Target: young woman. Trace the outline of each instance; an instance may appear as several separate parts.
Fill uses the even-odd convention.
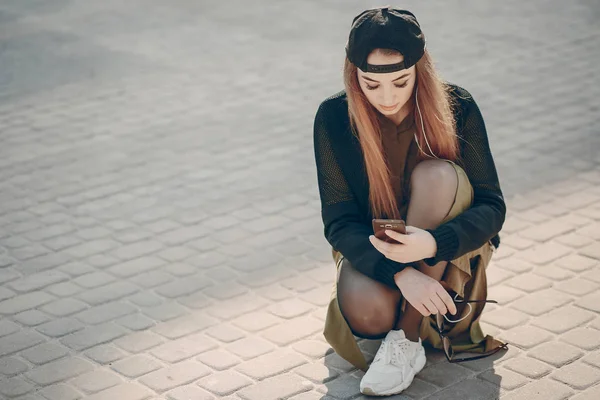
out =
[[[480,331],[479,319],[487,298],[485,270],[493,252],[499,245],[499,232],[504,222],[506,210],[481,113],[468,90],[440,79],[435,70],[416,17],[409,11],[388,7],[378,7],[364,11],[354,18],[346,48],[344,71],[345,89],[320,103],[314,122],[314,144],[325,236],[330,244],[338,272],[327,314],[324,331],[327,340],[339,355],[366,372],[360,383],[361,392],[370,395],[392,395],[406,389],[425,364],[424,342],[444,351],[449,361],[454,362],[490,355],[507,345]],[[406,220],[406,234],[386,231],[396,244],[373,237],[373,218],[400,219]],[[356,341],[356,337],[383,340],[370,366]],[[468,352],[472,358],[456,357],[455,352]]]

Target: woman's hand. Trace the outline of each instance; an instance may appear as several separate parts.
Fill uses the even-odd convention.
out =
[[[433,236],[425,230],[411,226],[406,226],[407,234],[403,234],[389,230],[385,231],[386,235],[400,243],[401,244],[388,243],[375,237],[373,234],[369,238],[374,247],[389,259],[399,262],[406,263],[417,261],[427,258],[434,257],[437,251],[437,244]]]
[[[450,295],[438,281],[419,271],[411,267],[407,267],[394,275],[395,282],[402,294],[410,304],[424,316],[441,313],[443,315],[450,311],[453,315],[457,312],[456,307]]]

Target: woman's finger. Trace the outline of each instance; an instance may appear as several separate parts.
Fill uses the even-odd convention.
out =
[[[428,316],[432,314],[421,304],[410,304],[419,312],[424,316]]]
[[[423,306],[428,310],[430,314],[436,314],[438,311],[436,307],[432,301],[430,300],[432,299],[425,299],[423,302]]]
[[[446,306],[447,310],[451,312],[452,315],[455,315],[457,311],[456,306],[456,305],[453,300],[449,293],[445,290],[441,284],[436,292],[439,297],[444,303]]]
[[[436,292],[432,293],[431,299],[437,309],[437,313],[444,315],[448,313],[447,307],[445,304]]]
[[[397,241],[402,243],[406,243],[407,240],[409,240],[407,235],[391,230],[385,230],[386,235],[393,239],[397,240]]]

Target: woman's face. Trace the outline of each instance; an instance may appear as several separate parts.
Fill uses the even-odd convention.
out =
[[[388,117],[397,114],[412,96],[416,75],[414,65],[408,69],[387,73],[365,73],[361,70],[357,69],[358,79],[362,90],[369,101],[379,112]],[[393,64],[403,61],[403,55],[384,55],[374,50],[367,58],[367,62],[374,65]]]

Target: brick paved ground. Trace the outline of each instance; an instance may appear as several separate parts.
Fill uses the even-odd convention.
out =
[[[331,352],[320,333],[335,268],[322,233],[312,147],[312,119],[319,101],[341,89],[343,47],[352,16],[375,2],[347,1],[208,2],[185,0],[74,1],[8,0],[0,6],[0,397],[20,400],[183,399],[303,400],[360,398],[357,387],[362,374]],[[500,302],[484,312],[485,329],[511,342],[511,350],[498,359],[450,366],[439,352],[429,352],[427,366],[401,398],[424,399],[600,399],[600,120],[599,116],[600,6],[594,1],[455,1],[402,2],[417,14],[429,39],[428,45],[444,77],[470,90],[482,108],[509,207],[502,245],[489,268],[490,297]],[[375,351],[379,342],[361,341],[366,351]]]

